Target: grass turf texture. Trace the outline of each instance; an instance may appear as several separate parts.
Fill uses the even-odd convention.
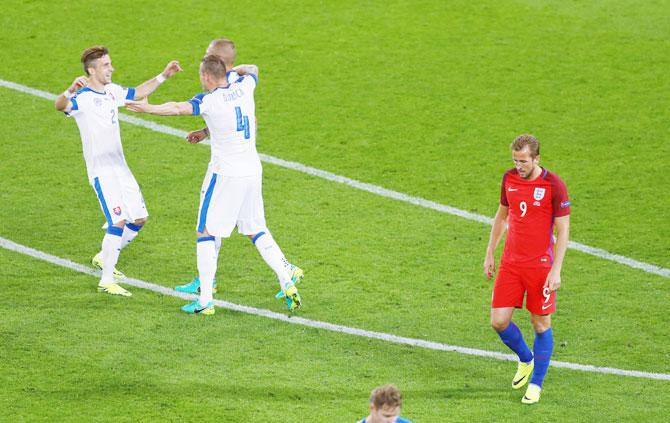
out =
[[[74,31],[62,22],[84,22],[90,15],[85,9],[47,10],[45,3],[7,2],[0,32],[3,67],[0,78],[59,93],[80,73],[78,54],[89,45],[103,42],[111,48],[116,82],[132,86],[157,74],[169,59],[180,58],[186,71],[160,87],[152,102],[187,99],[199,90],[196,66],[209,40],[222,34],[237,40],[241,62],[257,62],[262,69],[257,98],[260,151],[476,212],[494,215],[501,173],[511,165],[507,144],[520,132],[533,131],[544,142],[543,163],[564,177],[573,200],[572,239],[668,268],[670,227],[663,216],[668,207],[667,145],[668,97],[668,30],[661,18],[668,4],[640,5],[612,1],[607,7],[552,3],[540,7],[525,2],[486,6],[383,3],[345,9],[326,4],[261,4],[195,12],[188,7],[143,8],[121,1],[100,11],[95,31]],[[485,226],[374,196],[266,164],[264,181],[268,224],[287,255],[309,273],[302,291],[305,317],[453,344],[506,351],[488,327],[489,284],[479,276],[489,228]],[[0,88],[1,124],[8,137],[0,146],[0,236],[85,264],[100,246],[102,217],[92,190],[87,186],[77,126],[54,112],[48,101]],[[366,393],[377,383],[392,381],[420,395],[406,403],[406,415],[420,421],[495,415],[508,408],[517,421],[534,420],[506,390],[511,364],[417,351],[425,362],[403,379],[397,355],[369,371],[371,379],[333,363],[361,354],[369,362],[379,349],[392,353],[409,349],[308,330],[315,345],[298,358],[304,377],[317,382],[323,370],[336,390],[314,389],[312,402],[285,372],[276,387],[301,395],[301,413],[336,418],[321,409],[326,402],[351,411],[349,420],[364,415]],[[670,346],[665,338],[668,280],[574,252],[568,254],[556,318],[556,359],[648,371],[670,372]],[[195,222],[198,192],[209,154],[206,148],[190,146],[173,138],[122,123],[125,153],[146,197],[152,219],[135,244],[122,253],[120,268],[130,275],[169,286],[189,280],[195,269],[193,226]],[[210,323],[183,320],[176,311],[180,301],[134,291],[144,302],[119,336],[135,339],[134,348],[118,348],[135,363],[147,349],[134,335],[135,320],[170,327],[189,322],[193,329],[164,335],[168,339],[206,339],[214,361],[226,366],[245,361],[234,388],[221,388],[237,420],[278,404],[248,377],[282,365],[279,359],[290,355],[291,336],[307,330],[222,312]],[[611,415],[643,416],[667,401],[668,383],[637,381],[551,369],[541,411],[553,406],[583,418],[595,409],[593,398],[623,398]],[[278,287],[247,240],[236,236],[223,246],[219,275],[225,289],[219,298],[278,311],[282,306],[271,298]],[[174,355],[165,362],[122,366],[116,380],[130,380],[117,404],[134,393],[137,413],[155,402],[141,400],[152,388],[138,381],[137,370],[170,369],[169,382],[155,384],[165,395],[176,398],[200,387],[192,373],[209,375],[210,367],[196,361],[185,366]],[[119,315],[134,305],[79,292],[96,284],[91,277],[77,276],[81,283],[43,299],[27,290],[37,309],[89,295],[76,306],[80,319],[97,328],[100,324],[79,315],[87,306],[95,316],[114,306]],[[32,358],[13,371],[17,379],[49,374],[49,365]],[[33,269],[22,275],[12,270],[18,256],[3,252],[2,279],[31,281]],[[244,338],[260,340],[258,366],[245,360]],[[185,130],[202,126],[198,118],[153,119]],[[59,397],[46,391],[40,401],[28,395],[36,416],[48,414],[43,405]],[[224,349],[219,343],[231,320],[246,321]],[[76,396],[82,380],[66,372],[57,379]],[[446,380],[471,382],[472,365],[484,384],[470,391]],[[63,271],[29,261],[29,269],[43,268],[44,283]],[[73,338],[69,333],[49,334],[65,348]],[[100,411],[100,404],[85,401],[83,413]],[[350,393],[349,406],[339,405],[337,392]],[[525,311],[517,319],[531,341]],[[480,402],[491,400],[490,414],[479,414]],[[343,339],[355,346],[342,350],[332,347]],[[41,332],[28,347],[42,348]],[[191,404],[172,408],[174,419]],[[7,355],[22,351],[6,342]],[[190,388],[169,388],[183,379]],[[448,368],[454,360],[472,364]],[[643,394],[651,404],[637,403]]]
[[[1,303],[5,312],[0,323],[0,381],[4,386],[0,402],[4,416],[13,420],[112,421],[211,419],[234,421],[352,421],[366,414],[368,387],[392,380],[404,389],[406,414],[418,421],[487,420],[529,421],[575,421],[586,419],[660,421],[665,412],[656,403],[667,391],[667,383],[552,369],[541,407],[525,408],[518,404],[523,391],[512,391],[509,385],[515,364],[405,347],[278,322],[220,310],[215,318],[206,319],[178,314],[181,300],[135,289],[131,299],[96,294],[94,278],[0,249],[0,263],[10,268]],[[27,296],[25,286],[40,286]],[[577,393],[587,391],[588,398]]]

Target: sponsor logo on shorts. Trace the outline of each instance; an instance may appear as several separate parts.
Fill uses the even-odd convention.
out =
[[[113,212],[118,216],[122,215],[121,214],[121,208],[117,206],[113,208]]]
[[[534,196],[533,194],[534,199],[538,201],[543,199],[545,194],[546,190],[545,188],[536,187],[534,191]]]
[[[549,308],[554,304],[552,303],[551,303],[547,305],[542,305],[542,310],[545,310]]]

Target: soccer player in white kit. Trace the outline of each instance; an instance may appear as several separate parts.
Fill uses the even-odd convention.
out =
[[[114,70],[108,50],[103,46],[95,46],[85,50],[80,58],[87,76],[77,77],[66,91],[55,99],[56,109],[75,119],[80,132],[89,182],[95,191],[108,226],[102,242],[102,251],[94,257],[93,262],[102,268],[102,274],[98,287],[99,291],[115,295],[128,296],[133,295],[115,282],[116,265],[120,251],[134,239],[146,221],[148,214],[141,191],[125,160],[121,143],[118,110],[127,100],[141,100],[155,91],[162,82],[181,70],[178,62],[172,60],[158,76],[147,81],[135,88],[125,88],[111,82],[112,74]]]
[[[202,61],[200,67],[200,81],[207,92],[197,95],[189,102],[172,102],[156,105],[139,102],[129,102],[127,108],[134,111],[168,116],[173,115],[202,115],[209,129],[211,140],[211,160],[202,185],[197,227],[197,262],[200,284],[200,294],[198,299],[182,307],[183,312],[210,315],[215,313],[212,289],[217,263],[216,237],[228,238],[236,226],[239,233],[246,235],[250,238],[267,264],[276,274],[291,312],[301,306],[301,299],[289,272],[284,264],[284,255],[267,228],[265,220],[262,193],[262,167],[256,148],[256,126],[254,92],[257,84],[258,68],[254,65],[241,65],[233,68],[241,77],[230,85],[227,79],[225,63],[218,56],[208,55]]]
[[[224,63],[227,69],[226,78],[229,84],[236,82],[240,77],[234,69],[234,63],[236,59],[236,49],[235,44],[231,40],[224,38],[221,38],[211,41],[206,50],[205,55],[213,55],[219,57]],[[182,292],[196,294],[200,292],[200,281],[197,275],[188,283],[176,286],[175,290]],[[207,126],[201,129],[189,132],[186,137],[189,143],[194,144],[198,143],[209,137],[209,130]],[[303,279],[304,275],[304,271],[300,268],[290,263],[287,259],[283,260],[285,266],[291,275],[292,280],[297,283]],[[221,238],[216,238],[215,243],[216,254],[217,256],[221,245]],[[281,289],[275,297],[279,299],[284,298],[284,293]],[[213,293],[217,292],[216,276],[213,282]]]

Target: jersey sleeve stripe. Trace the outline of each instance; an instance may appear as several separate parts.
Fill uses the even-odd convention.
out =
[[[191,104],[193,109],[192,114],[192,115],[196,116],[200,115],[200,104],[202,103],[194,99],[193,99],[188,102]]]
[[[72,104],[71,110],[78,110],[78,104],[76,100],[76,97],[74,97],[70,99],[71,104]]]
[[[127,91],[126,100],[133,100],[135,99],[135,95],[136,89],[134,88],[128,88]]]

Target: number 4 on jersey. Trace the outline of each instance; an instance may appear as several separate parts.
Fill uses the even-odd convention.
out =
[[[237,124],[237,132],[244,131],[244,138],[249,140],[250,136],[250,129],[248,116],[243,116],[240,107],[235,107],[236,116]]]

